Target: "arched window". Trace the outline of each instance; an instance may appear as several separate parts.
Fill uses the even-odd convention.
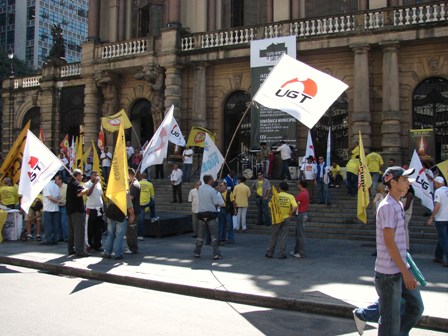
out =
[[[31,120],[30,129],[37,137],[39,136],[39,132],[41,124],[40,119],[40,107],[33,107],[27,111],[22,121],[22,124],[21,129],[23,129],[29,120]]]
[[[130,132],[128,139],[132,139],[132,145],[138,145],[136,144],[143,145],[147,141],[151,139],[154,133],[154,128],[152,115],[151,110],[151,104],[148,100],[144,99],[138,99],[134,104],[131,110],[130,119],[133,125],[134,130],[137,133],[138,139],[135,139],[135,135],[134,131]]]
[[[343,93],[330,107],[311,131],[316,154],[321,156],[326,157],[328,132],[331,127],[331,162],[335,161],[342,166],[348,159],[348,99],[346,93]]]
[[[425,128],[434,129],[435,139],[435,158],[437,162],[447,160],[448,158],[448,80],[440,77],[432,77],[422,81],[416,88],[413,95],[413,129]]]
[[[237,157],[242,153],[247,153],[250,147],[250,135],[251,131],[250,110],[245,116],[240,128],[237,132],[231,145],[230,142],[237,126],[242,116],[251,100],[250,96],[247,92],[241,91],[235,91],[228,97],[224,105],[224,151],[223,155],[225,155],[225,151],[229,149],[229,153],[227,157],[227,162],[231,169],[237,170],[237,161],[239,161]]]

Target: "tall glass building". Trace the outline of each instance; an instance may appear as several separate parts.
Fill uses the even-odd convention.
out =
[[[65,43],[65,52],[67,63],[78,62],[81,58],[81,44],[87,39],[87,28],[88,0],[0,0],[0,47],[9,50],[13,50],[16,57],[24,61],[30,66],[34,68],[40,68],[44,63],[53,44],[51,32],[51,27],[55,24],[60,24],[63,30],[63,35]]]

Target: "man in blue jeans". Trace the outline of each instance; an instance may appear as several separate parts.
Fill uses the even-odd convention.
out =
[[[407,177],[414,173],[414,169],[405,170],[397,166],[387,168],[382,178],[383,183],[388,187],[389,193],[378,207],[376,221],[376,233],[377,255],[375,266],[375,287],[379,297],[380,314],[378,336],[406,336],[419,320],[423,312],[424,308],[416,280],[406,261],[406,234],[404,209],[400,199],[408,191],[410,182]],[[400,314],[402,301],[404,305],[404,313]]]

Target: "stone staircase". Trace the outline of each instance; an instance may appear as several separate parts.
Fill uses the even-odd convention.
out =
[[[305,229],[307,236],[311,238],[334,239],[344,239],[364,241],[372,243],[372,247],[375,242],[375,222],[372,209],[368,208],[368,223],[364,224],[358,220],[356,215],[357,209],[357,198],[347,194],[345,185],[340,188],[330,188],[333,202],[331,206],[316,204],[310,204],[309,218]],[[183,203],[171,203],[172,199],[172,188],[169,180],[153,180],[156,196],[156,211],[191,214],[191,205],[187,202],[189,192],[193,187],[193,183],[182,183]],[[435,228],[424,226],[428,218],[424,216],[425,210],[421,205],[419,199],[414,199],[413,214],[409,227],[411,243],[419,243],[430,244],[435,246],[437,241],[437,234]],[[256,225],[258,218],[254,195],[252,195],[249,202],[249,207],[247,215],[248,230],[252,233],[265,234],[270,234],[271,230],[269,227]],[[295,180],[289,182],[289,193],[296,195],[298,192]],[[278,186],[280,180],[272,180],[271,183]],[[251,187],[253,180],[250,180],[246,182]],[[290,229],[291,234],[295,231],[292,225]],[[317,189],[314,196],[318,196]]]

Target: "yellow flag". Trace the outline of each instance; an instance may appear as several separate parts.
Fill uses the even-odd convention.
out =
[[[3,240],[3,234],[2,236],[3,227],[6,221],[8,213],[6,211],[2,210],[0,210],[0,244]]]
[[[106,117],[101,118],[102,127],[108,131],[110,132],[114,132],[119,130],[121,124],[123,124],[125,129],[132,127],[132,125],[124,109],[121,109],[119,112],[113,115]]]
[[[96,149],[93,140],[92,141],[92,147],[91,147],[93,150],[93,160],[92,169],[98,172],[98,176],[100,177],[101,185],[104,191],[104,187],[105,183],[104,178],[102,174],[102,170],[101,168],[100,161],[97,150]]]
[[[215,142],[215,138],[214,134],[210,132],[210,131],[204,128],[196,126],[193,126],[190,132],[186,146],[188,147],[191,146],[204,147],[205,141],[205,135],[208,133],[212,140]]]
[[[27,132],[30,126],[31,121],[30,119],[15,141],[3,162],[0,168],[1,180],[5,177],[10,177],[14,184],[18,183],[20,176],[23,154],[24,147],[26,142]]]
[[[275,186],[273,186],[272,191],[272,197],[269,203],[269,205],[271,216],[272,223],[273,225],[277,224],[281,224],[283,221],[278,200],[278,192]]]
[[[358,183],[357,208],[357,216],[365,225],[367,222],[367,213],[366,209],[370,202],[369,197],[369,189],[372,184],[372,179],[369,171],[367,165],[361,134],[359,130],[359,151],[360,149],[359,158]]]
[[[446,160],[442,162],[438,164],[437,163],[437,168],[438,167],[440,171],[443,175],[446,181],[448,181],[448,160]]]
[[[92,147],[90,147],[86,150],[87,151],[83,153],[83,162],[87,162],[87,158],[91,155],[90,154]]]
[[[127,162],[126,147],[123,124],[120,124],[114,155],[112,159],[111,169],[106,191],[106,195],[126,216],[127,212],[127,208],[126,195],[129,189],[128,164]]]
[[[84,136],[80,135],[79,136],[77,139],[76,153],[75,166],[82,171],[84,171],[83,149],[83,137]]]

